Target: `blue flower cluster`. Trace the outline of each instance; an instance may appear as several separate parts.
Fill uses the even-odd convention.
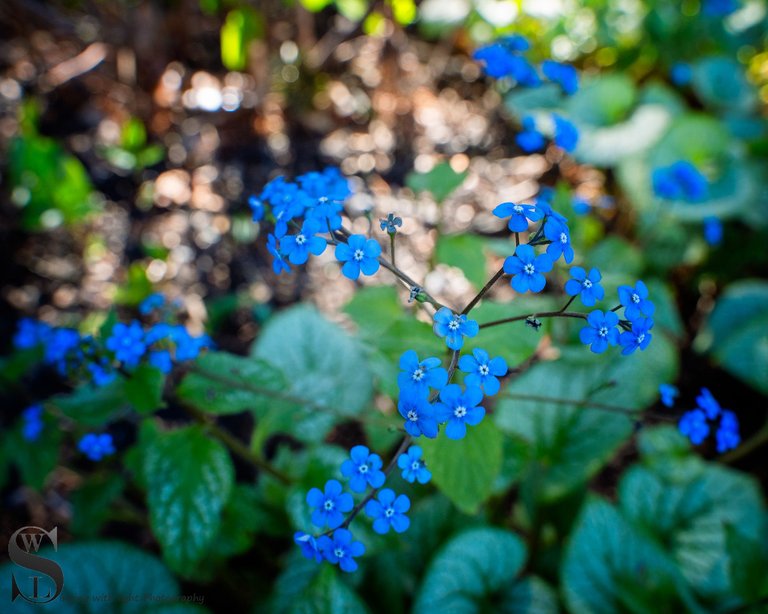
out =
[[[355,493],[368,493],[355,509],[353,495],[344,491],[342,484],[336,479],[327,480],[323,490],[312,488],[307,494],[306,501],[312,509],[311,517],[312,523],[321,528],[328,528],[327,532],[317,537],[303,532],[294,533],[294,540],[306,558],[320,562],[324,560],[337,565],[345,572],[355,571],[358,567],[355,558],[365,553],[365,546],[360,542],[356,542],[348,528],[351,517],[345,522],[345,514],[363,509],[372,522],[373,530],[379,534],[387,534],[391,529],[397,533],[405,532],[410,527],[410,520],[406,514],[410,508],[410,500],[405,494],[397,495],[391,488],[383,488],[387,475],[382,469],[382,459],[365,446],[359,445],[352,448],[349,458],[341,464],[341,474],[349,479],[349,489]],[[412,446],[397,459],[398,467],[402,468],[402,478],[409,482],[427,483],[432,477],[422,457],[424,452],[417,446]]]
[[[380,266],[379,257],[382,251],[378,241],[358,235],[343,236],[334,232],[341,230],[343,203],[352,193],[348,180],[335,167],[329,167],[321,172],[311,172],[297,177],[296,182],[290,182],[281,176],[269,182],[258,196],[251,196],[249,201],[254,221],[268,220],[274,224],[274,231],[267,235],[267,248],[273,259],[272,267],[275,274],[291,271],[291,265],[301,265],[306,263],[310,255],[318,256],[324,252],[329,243],[336,245],[335,256],[342,265],[342,274],[352,280],[357,280],[361,274],[370,276],[376,273]],[[402,224],[402,219],[391,214],[381,222],[381,229],[393,236]],[[324,238],[323,234],[328,234],[331,240]]]
[[[555,144],[567,152],[571,153],[575,150],[578,143],[579,135],[578,130],[574,124],[561,116],[556,114],[552,114],[552,120],[554,127],[554,140]],[[531,116],[525,116],[522,120],[522,130],[516,137],[516,141],[523,151],[530,153],[542,150],[546,144],[546,140],[543,134],[537,130],[535,119]]]
[[[708,187],[708,182],[705,176],[689,161],[681,160],[667,167],[659,167],[654,169],[652,173],[652,184],[655,195],[661,198],[675,200],[699,201],[707,197]]]
[[[14,339],[14,344],[17,349],[43,348],[43,361],[52,366],[62,375],[89,382],[98,387],[106,385],[114,380],[120,370],[134,370],[143,360],[165,373],[170,372],[174,360],[180,362],[195,359],[203,349],[213,346],[208,335],[192,336],[183,325],[159,322],[147,327],[136,320],[127,323],[119,322],[114,324],[108,336],[104,340],[88,335],[82,335],[75,329],[53,327],[45,323],[25,318],[20,321]],[[140,310],[147,314],[165,303],[153,295],[140,305]]]
[[[22,416],[22,436],[26,441],[31,442],[38,440],[44,428],[43,415],[44,411],[42,405],[38,404],[34,404],[23,411]]]
[[[518,85],[526,87],[539,87],[545,79],[557,84],[566,95],[571,95],[577,91],[579,86],[578,74],[575,68],[569,65],[550,60],[546,60],[541,64],[540,71],[530,62],[525,57],[523,53],[529,50],[530,46],[527,40],[518,34],[497,39],[496,43],[477,49],[473,55],[474,59],[484,62],[486,73],[495,79],[510,78]]]
[[[718,402],[707,388],[702,388],[696,399],[696,408],[688,411],[683,414],[678,424],[679,431],[695,445],[701,444],[710,435],[711,425],[719,423],[715,434],[717,451],[723,453],[738,446],[741,440],[739,432],[739,423],[735,413],[727,409],[723,409]],[[672,405],[671,401],[668,406]]]
[[[111,435],[106,433],[99,434],[93,433],[88,433],[82,437],[78,445],[78,449],[86,455],[91,461],[99,461],[104,457],[115,453],[114,443]]]

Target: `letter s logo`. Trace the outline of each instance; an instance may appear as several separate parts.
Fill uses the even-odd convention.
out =
[[[8,550],[9,556],[12,562],[22,567],[47,576],[52,580],[55,590],[52,595],[49,587],[46,595],[40,595],[40,582],[41,575],[31,575],[27,577],[32,580],[31,592],[29,596],[20,590],[14,574],[12,574],[12,602],[19,596],[31,603],[41,604],[51,602],[59,596],[63,588],[64,581],[62,569],[56,562],[33,553],[29,551],[37,552],[44,537],[48,537],[53,546],[54,550],[57,550],[57,530],[55,526],[50,532],[39,527],[29,526],[21,528],[14,532],[9,541]],[[19,546],[19,536],[24,546]]]

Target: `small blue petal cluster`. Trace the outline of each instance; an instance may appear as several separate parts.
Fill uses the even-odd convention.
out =
[[[431,472],[427,469],[426,464],[422,457],[424,453],[419,446],[411,445],[407,451],[398,457],[398,466],[402,471],[401,476],[410,483],[417,481],[421,484],[425,484],[429,482],[432,476]]]
[[[343,492],[341,483],[333,479],[327,481],[323,491],[317,488],[310,489],[306,498],[308,504],[314,509],[311,516],[313,524],[322,528],[326,526],[333,530],[342,524],[344,519],[343,514],[352,510],[354,504],[352,495]]]
[[[664,383],[659,386],[659,392],[661,399],[662,404],[669,408],[673,407],[675,402],[675,398],[679,395],[679,390],[673,385]]]
[[[702,5],[702,11],[704,15],[712,17],[724,17],[729,15],[736,11],[740,8],[740,4],[739,0],[703,0]]]
[[[367,447],[360,445],[351,448],[351,458],[345,461],[341,467],[341,471],[344,476],[349,478],[349,486],[352,491],[360,493],[365,491],[369,486],[373,488],[379,488],[385,483],[385,475],[381,469],[382,465],[382,459],[376,454],[372,454]]]
[[[493,209],[493,215],[502,219],[509,217],[508,227],[510,231],[517,232],[524,232],[528,230],[529,222],[535,222],[541,220],[544,214],[536,205],[529,204],[525,205],[510,202],[506,202],[499,205]]]
[[[685,412],[681,417],[678,426],[680,433],[687,437],[694,445],[699,445],[708,437],[711,429],[710,425],[720,421],[715,435],[717,452],[723,453],[738,446],[741,440],[739,432],[739,423],[735,413],[727,409],[723,409],[718,402],[707,388],[702,388],[696,399],[696,408]],[[675,395],[670,395],[665,399],[662,392],[662,402],[669,407],[673,406],[677,390],[674,389]]]
[[[376,273],[380,266],[378,258],[381,253],[381,247],[375,239],[368,239],[363,235],[352,235],[348,237],[346,244],[340,243],[336,246],[335,255],[338,260],[344,263],[342,267],[342,273],[348,278],[352,280],[357,280],[361,272],[365,275],[372,275]]]
[[[572,278],[567,281],[565,285],[565,292],[570,296],[579,296],[584,306],[591,307],[604,298],[604,290],[599,283],[602,278],[598,269],[592,268],[588,274],[584,268],[576,266],[571,268],[570,273]]]
[[[380,226],[381,230],[386,231],[388,234],[393,235],[397,233],[398,228],[402,226],[402,218],[397,216],[393,213],[389,213],[385,219],[380,219]]]
[[[160,293],[152,293],[139,304],[139,313],[146,316],[161,308],[167,303],[164,295]]]
[[[516,141],[522,150],[528,153],[532,153],[543,149],[546,143],[545,137],[537,130],[534,117],[528,116],[524,116],[521,122],[522,130],[516,136]]]
[[[531,153],[542,150],[546,143],[546,139],[542,133],[538,131],[535,119],[531,116],[524,116],[521,122],[522,130],[516,136],[516,141],[520,148],[527,153]],[[552,119],[554,127],[554,141],[557,146],[570,153],[574,151],[578,143],[579,135],[578,130],[574,124],[561,116],[556,114],[552,114]]]
[[[722,242],[723,236],[723,227],[722,223],[718,218],[712,216],[705,218],[703,231],[704,237],[707,243],[712,246],[717,246]]]
[[[537,87],[541,85],[543,78],[559,85],[563,92],[567,95],[571,95],[578,90],[578,73],[572,66],[549,60],[545,60],[540,67],[541,72],[522,55],[531,47],[524,37],[516,35],[501,38],[489,45],[477,49],[473,55],[474,59],[484,62],[486,74],[496,79],[511,78],[517,85],[527,87]]]
[[[476,387],[481,388],[486,395],[491,396],[495,395],[499,390],[500,386],[499,377],[503,377],[507,374],[508,368],[506,361],[501,357],[490,358],[489,353],[479,347],[473,350],[472,355],[465,355],[461,357],[458,363],[459,369],[467,374],[464,381],[467,387]]]
[[[556,145],[560,147],[567,152],[571,153],[575,150],[578,143],[579,133],[574,124],[568,120],[554,113],[552,116],[555,126],[554,140]]]
[[[102,340],[89,335],[82,335],[74,329],[52,327],[47,324],[28,319],[22,319],[14,339],[17,349],[43,348],[43,361],[52,366],[62,375],[90,382],[97,387],[105,386],[115,380],[120,370],[132,371],[144,360],[165,373],[170,372],[174,360],[180,362],[195,359],[203,349],[211,347],[212,343],[208,335],[192,336],[184,326],[160,321],[148,327],[136,320],[127,323],[119,322],[114,324],[108,336]],[[139,306],[147,314],[166,304],[161,295],[152,295]]]
[[[88,433],[81,438],[78,445],[79,450],[85,454],[91,461],[99,461],[104,457],[116,453],[111,435],[106,433],[99,434],[93,433]]]
[[[679,87],[685,86],[689,84],[693,76],[693,72],[690,64],[683,62],[677,62],[670,67],[670,78],[673,84]]]
[[[42,418],[43,414],[43,407],[39,404],[34,404],[23,411],[22,416],[22,435],[25,440],[29,442],[34,442],[39,438],[44,428],[44,423]]]
[[[463,347],[464,337],[473,337],[477,335],[479,331],[479,326],[477,322],[473,320],[469,320],[465,314],[455,314],[446,307],[442,307],[433,316],[434,322],[433,329],[436,335],[446,339],[446,344],[451,350],[458,351]]]
[[[708,184],[706,177],[691,163],[683,160],[666,167],[659,167],[654,169],[652,175],[652,183],[654,192],[658,197],[671,200],[685,200],[693,202],[702,200],[707,196]]]
[[[378,500],[375,499],[369,500],[365,507],[365,511],[368,516],[373,519],[373,527],[374,531],[380,534],[386,534],[391,527],[396,533],[406,532],[410,525],[410,519],[404,514],[410,509],[410,499],[405,495],[396,496],[393,490],[389,489],[382,489],[378,494]]]
[[[555,259],[548,253],[536,255],[533,247],[527,244],[523,244],[516,247],[514,255],[506,258],[503,266],[505,274],[512,275],[510,285],[519,293],[531,292],[538,293],[545,287],[546,280],[543,274],[552,270]]]

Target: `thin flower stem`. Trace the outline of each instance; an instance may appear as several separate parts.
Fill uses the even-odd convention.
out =
[[[515,241],[516,247],[520,245],[520,241],[519,232],[515,232]]]
[[[485,285],[479,292],[467,305],[462,311],[461,314],[467,314],[477,303],[504,274],[504,270],[502,266],[494,275]]]
[[[479,328],[481,329],[517,321],[525,320],[532,317],[536,318],[551,317],[565,317],[583,319],[587,318],[586,314],[579,312],[555,311],[551,311],[547,312],[533,313],[502,319],[480,324]]]
[[[724,454],[720,458],[721,462],[730,464],[753,452],[755,450],[768,443],[768,421],[767,421],[760,430],[748,439],[743,442],[740,446]]]
[[[571,297],[565,305],[561,308],[560,312],[565,312],[568,307],[572,304],[576,297],[575,295],[573,296],[571,296]]]
[[[395,233],[389,233],[390,241],[390,249],[392,266],[396,268],[395,247]]]
[[[611,309],[612,312],[615,312],[621,309],[622,307],[622,305],[620,304]]]

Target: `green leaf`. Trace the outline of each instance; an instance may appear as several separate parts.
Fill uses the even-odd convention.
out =
[[[165,376],[160,370],[144,362],[127,379],[124,384],[125,395],[128,400],[139,413],[150,413],[164,406],[163,395]]]
[[[118,288],[114,300],[117,305],[136,306],[149,295],[153,292],[153,286],[146,274],[146,264],[141,262],[134,262],[128,269],[127,274],[127,278]]]
[[[639,275],[643,268],[643,255],[637,247],[619,236],[608,236],[597,244],[589,253],[586,259],[589,268],[594,267],[598,268],[603,275],[610,273],[619,273],[629,276]]]
[[[566,109],[569,116],[579,123],[595,126],[610,126],[618,123],[628,116],[630,111],[634,105],[637,95],[634,83],[630,77],[622,73],[614,73],[595,77],[586,81],[576,93],[567,100]]]
[[[21,422],[9,433],[4,443],[6,459],[17,466],[24,484],[38,491],[42,490],[48,476],[55,468],[59,461],[60,451],[63,434],[56,420],[47,412],[42,415],[44,426],[37,440],[33,443],[23,438]]]
[[[296,396],[313,399],[316,405],[326,407],[343,416],[356,415],[366,407],[372,396],[372,376],[369,370],[364,349],[359,341],[347,334],[341,327],[328,321],[313,306],[301,305],[286,310],[270,319],[251,349],[251,355],[266,361],[283,372],[287,381],[287,390]]]
[[[358,289],[343,310],[349,315],[358,327],[360,336],[369,339],[373,339],[383,333],[394,321],[405,317],[406,315],[395,288],[391,286],[370,286]]]
[[[559,611],[557,594],[547,583],[535,576],[531,576],[510,584],[506,590],[501,594],[497,611],[501,614],[551,614]]]
[[[221,44],[221,57],[222,63],[227,70],[242,71],[247,67],[248,55],[248,50],[251,42],[263,35],[264,26],[262,17],[259,12],[248,6],[244,6],[232,10],[228,13],[220,32]]]
[[[421,438],[416,442],[424,449],[424,458],[432,474],[435,485],[461,510],[469,514],[475,514],[480,506],[491,494],[494,482],[500,471],[502,463],[502,435],[490,419],[486,417],[478,426],[468,428],[466,437],[460,440],[450,440],[442,433],[434,440]]]
[[[453,538],[439,551],[430,563],[416,597],[413,612],[417,614],[438,612],[465,613],[469,614],[484,611],[499,611],[490,604],[509,600],[510,596],[514,597],[514,591],[510,590],[522,569],[526,556],[526,550],[522,541],[513,533],[498,528],[476,528],[465,531]],[[507,606],[506,611],[516,611]],[[502,601],[500,597],[503,593],[506,598]],[[483,609],[483,604],[487,604],[487,610]],[[523,612],[536,611],[523,609]]]
[[[213,414],[226,414],[237,413],[247,410],[267,410],[270,404],[277,404],[281,410],[285,410],[286,405],[289,401],[284,393],[285,381],[282,372],[265,361],[251,357],[243,357],[223,352],[208,352],[198,359],[177,388],[177,395],[184,402],[202,411]]]
[[[70,394],[53,396],[48,402],[67,416],[81,424],[94,427],[102,426],[117,416],[130,412],[131,405],[126,396],[125,387],[125,377],[119,374],[114,380],[104,386],[98,387],[90,383],[81,384]]]
[[[751,538],[758,538],[762,511],[762,501],[759,489],[751,478],[718,465],[699,462],[688,466],[690,471],[673,473],[658,465],[651,468],[633,466],[623,477],[619,487],[619,501],[623,516],[647,535],[652,536],[660,548],[666,551],[677,564],[687,580],[700,594],[712,597],[727,594],[729,590],[729,580],[727,572],[726,524],[737,526]]]
[[[98,474],[88,478],[71,496],[72,508],[72,518],[70,526],[72,533],[80,538],[93,538],[97,535],[108,518],[111,505],[121,494],[125,486],[125,480],[118,475]]]
[[[230,457],[222,445],[206,436],[201,427],[191,426],[162,434],[150,441],[145,451],[143,470],[147,488],[147,500],[152,531],[162,547],[164,558],[171,568],[183,575],[189,572],[207,553],[220,528],[222,510],[231,495],[234,479],[234,471]]]
[[[527,472],[534,476],[539,498],[544,501],[551,501],[562,497],[597,473],[633,432],[633,418],[622,413],[622,409],[639,410],[658,400],[658,384],[674,380],[677,358],[674,349],[663,335],[656,335],[647,350],[628,356],[617,356],[613,360],[593,354],[583,347],[565,347],[559,360],[538,364],[511,382],[503,392],[494,415],[497,424],[505,432],[523,439],[530,446],[531,456]],[[621,408],[615,411],[590,407],[590,402]]]
[[[768,283],[757,279],[739,281],[729,285],[717,302],[704,327],[695,341],[695,347],[701,351],[710,352],[723,367],[735,376],[745,381],[764,393],[768,393]]]
[[[330,565],[319,565],[315,562],[294,556],[286,569],[275,582],[274,593],[266,610],[275,614],[334,614],[341,612],[348,614],[364,614],[369,610],[352,589],[339,577],[339,571]]]
[[[130,117],[123,125],[121,131],[121,146],[125,149],[132,152],[137,152],[145,146],[147,137],[145,128],[141,119],[134,117]]]
[[[754,87],[748,80],[745,73],[745,66],[733,58],[727,57],[708,57],[699,59],[692,67],[692,86],[696,94],[705,105],[716,111],[730,110],[745,114],[750,113],[755,107],[758,101],[757,93]]]
[[[481,237],[470,234],[459,234],[457,235],[443,235],[438,239],[436,251],[437,261],[441,263],[461,269],[468,280],[479,290],[489,280],[486,271],[486,260],[483,249],[485,241]]]
[[[763,529],[757,536],[745,535],[737,525],[726,524],[725,528],[726,536],[726,546],[729,557],[729,577],[734,591],[748,603],[753,603],[768,596],[768,524],[764,517]]]
[[[37,347],[23,350],[17,350],[7,356],[0,357],[0,391],[6,391],[14,388],[21,377],[25,375],[32,367],[40,363],[43,357],[42,345]]]
[[[640,431],[638,439],[638,449],[645,463],[650,464],[661,458],[682,458],[690,456],[692,451],[689,440],[679,432],[675,426],[668,425],[645,428]]]
[[[107,611],[118,611],[123,613],[198,612],[204,611],[184,602],[179,595],[179,587],[173,576],[155,557],[125,543],[113,541],[94,541],[81,543],[60,543],[57,551],[47,548],[41,548],[38,555],[56,562],[62,570],[64,583],[61,595],[48,607],[28,602],[19,597],[11,603],[11,574],[15,575],[20,588],[27,596],[32,594],[31,582],[22,569],[11,562],[0,568],[0,599],[4,605],[3,611],[9,613],[34,613],[43,610],[54,611],[58,614],[94,614]],[[53,590],[53,582],[44,575],[40,581],[39,594],[46,595],[49,589]]]
[[[439,163],[430,171],[426,173],[410,172],[406,178],[406,185],[415,192],[429,191],[437,202],[441,203],[455,190],[462,184],[468,175],[467,171],[459,173],[453,170],[448,162],[444,161]]]
[[[608,503],[594,498],[583,508],[566,550],[561,569],[561,582],[568,610],[574,614],[612,614],[620,612],[646,613],[684,611],[691,610],[677,591],[681,584],[674,565],[655,545],[634,528]]]

